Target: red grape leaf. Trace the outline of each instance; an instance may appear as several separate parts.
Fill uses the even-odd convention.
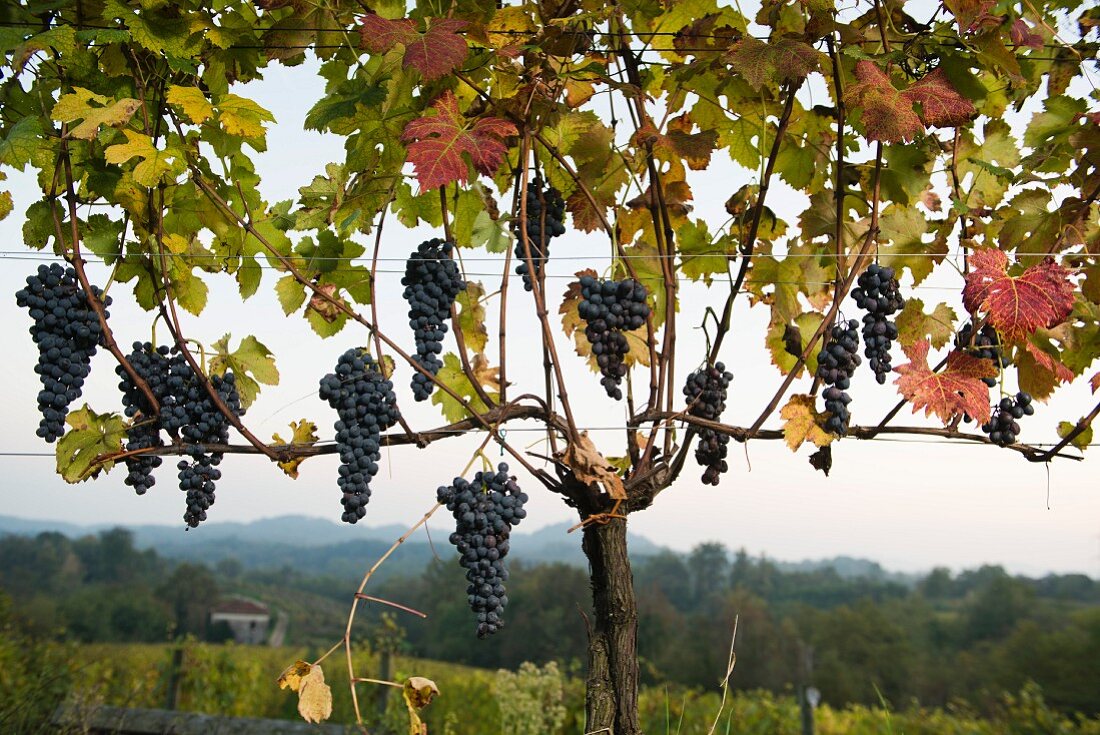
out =
[[[886,142],[904,142],[912,139],[927,126],[940,127],[961,125],[969,121],[976,112],[972,103],[958,93],[941,69],[936,69],[904,90],[896,89],[885,72],[872,61],[862,60],[857,63],[855,69],[857,83],[850,85],[845,94],[845,104],[862,109],[862,118],[868,139]]]
[[[901,142],[911,140],[925,128],[915,112],[911,101],[904,98],[901,92],[892,85],[887,74],[872,61],[862,60],[856,64],[855,73],[858,82],[849,86],[844,95],[846,105],[862,108],[862,120],[868,139],[886,142]]]
[[[1044,400],[1054,393],[1059,385],[1070,382],[1074,379],[1074,373],[1054,355],[1037,345],[1031,339],[1024,344],[1025,349],[1017,353],[1015,360],[1020,389],[1029,393],[1037,400]]]
[[[465,60],[467,53],[467,40],[457,33],[469,26],[467,21],[442,18],[426,18],[426,32],[420,33],[411,19],[389,20],[375,14],[368,14],[363,17],[359,28],[362,46],[374,53],[384,53],[401,44],[405,47],[402,64],[404,69],[411,67],[419,71],[424,80],[432,81],[451,73]]]
[[[1100,388],[1100,372],[1097,372],[1089,381],[1091,388],[1092,393],[1096,393]]]
[[[1058,325],[1070,314],[1074,299],[1074,289],[1067,270],[1050,258],[1027,269],[1018,278],[1007,274],[1008,258],[1004,252],[993,248],[976,250],[970,258],[971,272],[967,275],[963,295],[964,304],[971,313],[986,312],[989,321],[1008,342],[1022,341],[1041,327],[1049,328]]]
[[[758,90],[770,82],[784,82],[803,79],[818,68],[820,53],[807,43],[787,38],[765,43],[751,36],[745,36],[730,47],[725,57],[735,71],[739,72],[753,88]]]
[[[505,136],[517,134],[517,128],[510,122],[497,118],[482,118],[468,124],[459,110],[454,93],[447,91],[431,105],[436,114],[418,118],[407,123],[401,139],[409,143],[407,161],[413,163],[421,192],[454,182],[465,183],[469,178],[469,170],[462,154],[467,154],[475,169],[482,174],[490,175],[499,167],[507,151],[507,147],[502,140]]]
[[[948,80],[941,67],[926,75],[901,93],[902,98],[911,103],[920,104],[918,115],[926,126],[939,127],[957,126],[967,123],[976,113],[974,105],[968,100],[960,95]]]
[[[996,376],[997,372],[992,361],[971,356],[957,350],[949,353],[945,370],[936,374],[929,368],[927,358],[930,344],[925,340],[921,340],[910,346],[902,346],[910,362],[894,369],[901,375],[895,381],[900,394],[913,405],[914,414],[923,407],[926,416],[936,413],[946,425],[955,415],[967,414],[979,424],[986,422],[990,417],[989,390],[980,378]]]
[[[1030,27],[1022,18],[1018,18],[1011,26],[1009,32],[1010,38],[1013,44],[1017,46],[1026,46],[1037,50],[1043,48],[1043,37],[1032,32]]]

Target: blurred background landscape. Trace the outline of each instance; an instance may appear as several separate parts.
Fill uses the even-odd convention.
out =
[[[815,731],[861,733],[1100,733],[1100,582],[1082,574],[1017,577],[994,565],[959,572],[893,573],[873,561],[846,557],[793,563],[757,557],[714,540],[680,554],[640,535],[631,539],[639,604],[644,726],[647,733],[707,733],[718,716],[720,733],[801,733],[799,693],[811,686],[820,692]],[[297,719],[295,697],[275,686],[279,673],[297,659],[314,660],[342,637],[353,592],[363,574],[406,529],[393,526],[371,528],[357,541],[329,542],[335,523],[289,515],[250,523],[224,523],[204,528],[201,540],[172,526],[97,527],[0,517],[0,732],[56,732],[51,720],[59,705],[167,708],[233,716]],[[588,578],[578,538],[563,524],[513,536],[506,628],[490,640],[478,640],[466,602],[465,579],[443,532],[414,535],[378,570],[367,592],[427,613],[426,620],[373,603],[361,607],[354,627],[359,675],[396,680],[415,674],[436,680],[443,694],[423,712],[431,733],[581,733]],[[399,690],[362,684],[359,695],[372,733],[408,732]],[[354,722],[344,660],[334,656],[324,668],[335,693],[334,722]],[[739,622],[730,698],[718,714],[735,616]]]

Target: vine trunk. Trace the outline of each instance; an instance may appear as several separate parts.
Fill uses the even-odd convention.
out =
[[[584,529],[583,549],[589,561],[593,600],[594,620],[589,626],[589,667],[586,685],[586,733],[609,733],[613,735],[641,735],[638,720],[638,694],[639,672],[637,653],[637,610],[631,567],[627,549],[625,520],[617,519],[605,524],[592,524]]]

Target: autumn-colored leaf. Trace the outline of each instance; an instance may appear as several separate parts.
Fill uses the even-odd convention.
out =
[[[942,303],[937,305],[929,315],[924,312],[924,304],[922,300],[914,298],[907,301],[895,320],[899,335],[898,342],[903,345],[912,344],[921,339],[930,338],[932,348],[940,349],[952,339],[955,333],[954,323],[958,320],[955,312],[946,304]]]
[[[299,660],[285,669],[277,679],[277,683],[280,689],[289,689],[294,692],[298,692],[303,678],[308,675],[313,666],[304,660]]]
[[[306,722],[315,723],[326,721],[332,714],[332,696],[330,687],[325,681],[323,671],[320,666],[314,665],[306,675],[301,679],[298,691],[299,696],[298,711],[301,716]]]
[[[1074,299],[1074,287],[1069,278],[1070,272],[1050,258],[1027,269],[1018,277],[1007,275],[1008,259],[1005,252],[992,248],[975,251],[970,258],[971,273],[967,274],[963,294],[964,306],[973,314],[984,313],[1006,342],[1022,341],[1039,328],[1057,326],[1070,314]]]
[[[816,410],[814,397],[809,395],[792,395],[789,401],[780,411],[780,416],[784,420],[783,431],[785,442],[792,451],[796,451],[804,442],[809,441],[819,448],[828,445],[836,437],[822,428],[821,416]]]
[[[561,462],[572,470],[574,477],[582,483],[606,493],[614,500],[625,500],[627,496],[622,481],[614,467],[598,450],[586,432],[582,431],[568,446],[560,458]]]
[[[289,441],[285,440],[277,433],[273,435],[273,445],[278,446],[313,446],[319,439],[316,430],[316,424],[306,419],[302,419],[298,421],[291,421],[289,425],[292,433]],[[278,466],[292,479],[298,479],[298,468],[306,457],[295,457],[288,460],[278,462]]]
[[[936,374],[929,368],[927,360],[929,345],[926,340],[921,340],[903,349],[910,362],[894,369],[901,375],[895,381],[902,396],[913,405],[913,413],[923,408],[926,416],[936,413],[946,425],[954,416],[967,414],[980,424],[988,420],[990,415],[989,389],[980,379],[996,376],[997,372],[991,361],[971,356],[956,349],[948,354],[946,369]]]
[[[1023,46],[1039,50],[1043,48],[1043,39],[1041,35],[1032,32],[1031,27],[1021,17],[1014,21],[1009,30],[1009,35],[1013,44],[1017,46]]]
[[[886,142],[901,142],[911,140],[925,129],[909,101],[903,98],[901,92],[894,87],[886,73],[870,60],[860,60],[855,67],[856,83],[849,86],[844,95],[845,105],[862,109],[862,120],[868,139]]]
[[[125,98],[114,100],[81,87],[74,87],[72,93],[61,95],[51,111],[52,119],[67,123],[81,118],[81,123],[71,128],[68,133],[70,137],[87,140],[94,138],[100,127],[106,125],[122,128],[142,105],[137,99]]]
[[[949,81],[942,69],[936,69],[904,90],[895,88],[886,72],[871,60],[862,60],[856,63],[855,72],[857,83],[850,85],[845,94],[845,101],[849,106],[862,109],[862,120],[868,139],[886,142],[904,142],[912,139],[927,126],[938,127],[965,125],[976,113],[973,104],[959,93]]]
[[[403,683],[402,691],[409,717],[409,735],[426,735],[427,727],[422,723],[418,711],[426,707],[439,692],[437,685],[432,680],[422,677],[411,677]]]
[[[1091,445],[1094,435],[1093,427],[1088,425],[1070,441],[1070,444],[1083,452]],[[1056,428],[1057,433],[1060,438],[1064,439],[1072,434],[1076,431],[1077,425],[1066,421],[1061,421]]]
[[[465,60],[467,53],[467,40],[458,33],[469,25],[467,21],[443,18],[426,18],[426,31],[418,31],[412,19],[389,20],[375,14],[367,14],[361,20],[360,32],[363,46],[373,53],[385,53],[400,44],[405,47],[402,63],[403,68],[415,68],[426,81],[433,81],[451,73]]]
[[[1091,391],[1094,395],[1098,391],[1100,391],[1100,372],[1098,372],[1090,378],[1089,383]]]
[[[973,103],[961,96],[947,78],[942,68],[937,68],[910,86],[901,93],[902,98],[911,103],[919,105],[918,113],[925,126],[936,127],[946,127],[962,125],[968,122],[976,113]]]
[[[1074,379],[1074,373],[1057,358],[1038,346],[1030,339],[1024,343],[1024,349],[1018,351],[1015,360],[1020,389],[1029,393],[1037,400],[1045,400],[1052,395],[1057,387]],[[1056,349],[1052,344],[1049,349]]]
[[[454,94],[448,90],[431,106],[435,113],[413,120],[407,124],[402,135],[404,141],[409,142],[407,160],[414,165],[421,192],[455,182],[464,183],[469,179],[468,166],[462,155],[468,156],[476,171],[489,176],[498,168],[508,150],[502,139],[517,132],[516,127],[506,120],[490,117],[477,119],[472,125],[468,124],[459,110]]]
[[[726,54],[728,61],[735,71],[739,72],[753,88],[758,90],[770,83],[802,79],[818,68],[820,53],[803,41],[787,38],[782,38],[766,42],[757,39],[751,36],[744,36],[730,47]]]

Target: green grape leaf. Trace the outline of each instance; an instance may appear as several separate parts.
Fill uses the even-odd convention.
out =
[[[34,155],[41,145],[42,127],[39,117],[28,116],[21,119],[9,128],[7,136],[0,143],[0,163],[18,169],[22,169],[31,162]]]
[[[230,333],[225,335],[212,345],[215,353],[210,362],[210,371],[212,375],[224,375],[229,371],[233,372],[243,408],[248,409],[260,392],[260,383],[267,385],[277,385],[280,378],[272,352],[253,336],[249,335],[242,340],[235,351],[229,352]]]
[[[478,395],[469,379],[462,370],[460,358],[452,353],[448,353],[443,356],[443,366],[437,375],[438,379],[466,401],[476,413],[483,413],[488,409]],[[500,386],[499,377],[499,368],[491,368],[483,354],[474,355],[471,366],[472,371],[489,397],[495,400],[499,395]],[[465,419],[469,414],[462,404],[447,392],[436,387],[431,399],[432,403],[440,407],[445,420],[452,423]]]
[[[815,312],[808,312],[799,315],[792,321],[798,330],[788,330],[789,323],[778,321],[773,323],[769,328],[766,339],[766,345],[772,357],[772,362],[784,374],[789,373],[797,364],[798,356],[792,354],[788,348],[786,336],[793,334],[799,341],[799,353],[804,352],[811,338],[824,318],[822,314]],[[805,368],[812,376],[817,371],[817,350],[808,355],[804,368],[799,369],[798,376]]]
[[[70,428],[58,442],[56,449],[56,461],[57,471],[66,482],[73,484],[97,477],[101,471],[109,471],[113,465],[113,461],[99,462],[100,457],[121,452],[126,430],[126,421],[119,414],[97,414],[86,404],[80,409],[69,413],[66,422]]]
[[[285,314],[289,315],[299,310],[306,303],[306,291],[304,286],[299,282],[295,276],[289,274],[280,278],[276,283],[275,289],[280,304]]]
[[[1070,444],[1081,451],[1085,451],[1092,442],[1094,435],[1093,427],[1090,425],[1069,442]],[[1075,424],[1065,421],[1060,421],[1057,427],[1057,433],[1059,437],[1064,439],[1072,433],[1075,429]]]
[[[736,255],[736,242],[728,233],[717,237],[711,236],[704,221],[700,219],[680,225],[676,233],[677,244],[680,255],[680,271],[687,278],[696,281],[702,279],[709,287],[715,274],[727,272],[731,258]]]

